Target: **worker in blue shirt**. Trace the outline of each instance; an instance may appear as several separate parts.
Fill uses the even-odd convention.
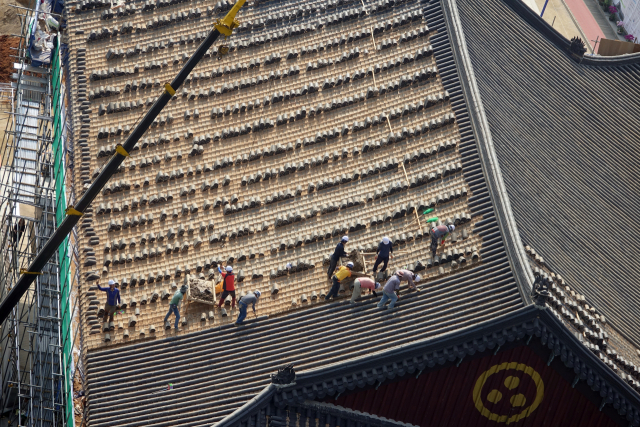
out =
[[[108,287],[104,288],[99,285],[99,280],[97,284],[98,289],[107,293],[107,300],[105,304],[104,311],[104,315],[103,322],[107,322],[107,318],[112,323],[114,319],[114,314],[121,302],[119,290],[115,286],[115,280],[108,280]]]
[[[330,258],[330,264],[327,273],[328,280],[331,280],[335,270],[338,262],[341,257],[346,257],[347,255],[345,249],[345,245],[349,242],[349,237],[345,235],[338,244],[334,252]]]
[[[387,268],[388,263],[389,259],[393,257],[393,245],[389,237],[385,236],[380,243],[376,252],[375,262],[373,268],[373,273],[376,274],[379,265],[382,261],[383,265],[381,272],[384,272]]]

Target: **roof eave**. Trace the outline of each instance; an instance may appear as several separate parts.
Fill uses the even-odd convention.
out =
[[[279,406],[292,404],[296,405],[309,400],[315,400],[356,388],[364,387],[393,378],[463,359],[467,356],[490,349],[498,351],[501,346],[535,336],[556,356],[560,356],[565,366],[576,372],[576,378],[587,382],[591,389],[603,395],[603,404],[614,404],[619,414],[624,416],[634,425],[640,424],[640,396],[594,354],[586,348],[570,330],[546,308],[532,305],[495,319],[440,337],[423,340],[325,367],[298,373],[294,383],[286,385],[271,384],[249,402],[216,424],[215,427],[235,427],[241,425],[272,402]],[[365,372],[373,369],[373,373],[364,384],[344,384],[345,379],[351,379],[354,372]]]

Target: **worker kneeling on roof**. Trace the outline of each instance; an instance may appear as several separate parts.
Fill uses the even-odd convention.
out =
[[[354,287],[352,295],[350,302],[355,304],[355,300],[361,296],[361,289],[369,289],[370,294],[372,291],[374,295],[377,296],[376,290],[381,288],[381,284],[367,277],[361,277],[354,280]]]
[[[347,255],[345,249],[345,245],[349,242],[349,237],[345,235],[338,244],[334,252],[330,258],[330,264],[327,272],[327,276],[330,281],[335,271],[338,262],[341,257],[346,257]]]
[[[408,282],[409,290],[416,290],[416,284],[421,280],[421,276],[417,275],[413,272],[409,270],[403,269],[395,271],[395,275],[398,276],[399,280]]]
[[[251,304],[255,316],[256,312],[255,305],[258,301],[261,295],[260,291],[257,290],[252,293],[248,293],[248,294],[240,298],[238,303],[239,309],[239,314],[237,320],[234,325],[238,326],[241,325],[246,317],[247,313],[247,308],[249,304]]]
[[[435,257],[438,246],[438,243],[441,239],[441,244],[444,245],[445,241],[449,234],[455,230],[455,225],[452,224],[448,226],[444,225],[434,226],[430,231],[431,241],[431,245],[432,257]]]
[[[235,277],[233,273],[233,268],[230,266],[226,266],[224,273],[220,267],[218,264],[218,272],[222,275],[223,279],[223,290],[219,304],[219,309],[230,294],[232,298],[232,308],[235,308],[236,299],[235,288]]]
[[[334,298],[337,297],[340,287],[342,281],[347,278],[351,276],[351,272],[354,266],[353,262],[349,262],[344,266],[340,266],[332,277],[333,284],[331,289],[327,295],[326,294],[325,300],[329,300],[333,296]]]

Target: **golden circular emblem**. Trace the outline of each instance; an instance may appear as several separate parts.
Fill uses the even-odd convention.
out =
[[[475,406],[482,415],[490,420],[501,423],[511,424],[529,416],[539,405],[542,401],[544,396],[544,384],[539,374],[532,367],[516,362],[506,362],[499,365],[494,365],[479,376],[475,384],[473,392],[473,398]],[[509,391],[515,393],[508,399],[512,409],[517,409],[518,413],[511,415],[505,415],[494,413],[486,407],[483,398],[482,390],[489,378],[494,374],[506,370],[513,370],[524,374],[531,378],[536,387],[536,394],[535,398],[531,404],[526,407],[527,399],[525,395],[517,391],[522,381],[523,377],[512,375],[506,377],[503,383],[505,388],[505,392]],[[489,391],[484,398],[489,403],[496,404],[503,399],[503,393],[496,388]]]

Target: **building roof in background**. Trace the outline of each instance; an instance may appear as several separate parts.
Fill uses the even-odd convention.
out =
[[[637,178],[640,170],[640,135],[638,119],[640,115],[640,60],[626,65],[592,66],[569,60],[566,53],[519,16],[510,6],[517,2],[491,1],[487,2],[457,1],[459,13],[476,79],[513,213],[523,244],[531,246],[544,258],[544,262],[609,319],[610,324],[636,346],[640,346],[640,287],[640,270],[633,262],[640,257],[640,184]]]

